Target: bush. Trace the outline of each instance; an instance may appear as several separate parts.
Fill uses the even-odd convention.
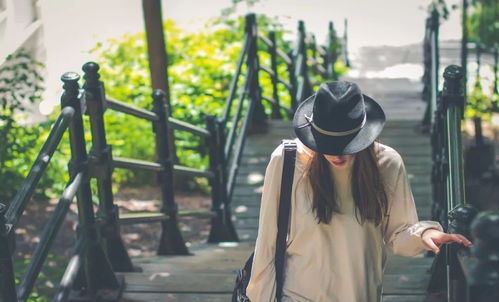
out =
[[[243,40],[244,20],[240,18],[236,20],[213,20],[202,30],[194,33],[179,30],[172,21],[166,21],[164,25],[166,35],[169,60],[169,77],[171,85],[171,113],[173,117],[197,126],[204,127],[204,118],[207,114],[221,116],[224,110],[225,102]],[[110,97],[132,103],[143,108],[151,108],[151,93],[145,37],[144,32],[109,40],[105,43],[100,43],[91,51],[99,57],[98,62],[101,67],[101,78],[106,86],[106,92]],[[113,155],[152,160],[154,155],[154,143],[151,124],[114,112],[106,112],[106,127],[108,140],[113,146]],[[176,146],[180,164],[201,169],[208,169],[207,151],[202,139],[189,133],[176,131]],[[153,181],[150,177],[132,172],[116,171],[116,180],[122,183],[138,185]],[[271,27],[278,30],[276,36],[279,46],[288,52],[290,44],[282,39],[284,32],[279,25],[266,18],[259,18],[260,32],[266,33],[263,29]],[[270,97],[272,93],[270,76],[260,72],[260,82],[263,94]],[[270,66],[270,56],[262,51],[260,55],[261,64]],[[284,104],[290,105],[290,96],[283,90],[280,96]],[[283,78],[287,78],[286,66],[280,66],[279,72]],[[266,111],[270,114],[271,106],[266,104]]]
[[[0,139],[2,143],[0,147],[0,200],[2,201],[10,199],[18,187],[18,185],[27,174],[35,156],[36,139],[40,134],[39,128],[33,127],[28,127],[21,124],[26,121],[26,106],[39,101],[43,90],[40,72],[43,65],[37,61],[33,60],[27,52],[22,50],[17,53],[7,56],[6,61],[0,69]]]
[[[208,114],[219,116],[223,114],[226,99],[241,49],[244,33],[244,21],[242,17],[235,18],[225,16],[209,22],[202,31],[194,32],[181,31],[171,20],[164,23],[169,61],[169,74],[171,93],[172,116],[178,119],[200,127],[205,127],[204,117]],[[152,103],[145,33],[125,35],[96,45],[91,52],[97,56],[100,67],[101,79],[105,82],[106,93],[109,97],[131,103],[141,108],[152,109]],[[32,126],[19,127],[0,121],[0,131],[10,149],[2,148],[0,156],[0,174],[6,181],[0,182],[0,192],[6,196],[11,197],[29,170],[43,144],[48,136],[50,129],[58,115],[58,109],[47,122]],[[108,110],[105,115],[106,134],[108,142],[113,148],[113,156],[134,158],[153,161],[155,151],[152,124],[125,114]],[[39,186],[38,194],[54,198],[61,193],[68,179],[67,165],[70,155],[67,133],[55,153]],[[186,132],[175,131],[177,154],[181,165],[202,169],[208,169],[207,150],[202,138]],[[152,173],[117,169],[114,173],[114,183],[138,186],[154,182]],[[276,32],[277,45],[286,53],[291,49],[291,43],[283,39],[285,32],[279,22],[261,15],[258,19],[259,32],[266,36],[269,28]],[[34,71],[41,65],[33,61],[27,61],[6,66],[16,65],[41,81],[40,75]],[[263,96],[272,97],[272,88],[270,76],[260,71],[260,82]],[[20,89],[17,87],[8,87],[9,82],[0,80],[0,97],[5,104],[6,95]],[[270,56],[264,43],[259,43],[260,64],[270,67]],[[207,190],[207,179],[194,179],[187,182],[188,189]],[[42,89],[40,86],[29,86],[31,90],[24,95],[32,102],[39,100]],[[290,106],[291,99],[286,89],[279,89],[279,99],[283,105]],[[287,67],[283,64],[279,64],[278,71],[280,77],[289,81]],[[85,117],[87,146],[90,147],[90,130],[87,117]],[[13,121],[13,109],[0,111],[3,117],[7,111],[9,119]],[[272,107],[264,101],[265,112],[270,116]],[[341,62],[337,62],[336,69],[345,72]],[[22,113],[22,107],[17,102],[15,106]]]

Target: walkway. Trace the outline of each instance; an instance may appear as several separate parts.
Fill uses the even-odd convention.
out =
[[[143,259],[135,259],[135,264],[143,268],[143,273],[126,273],[127,287],[124,301],[175,301],[188,302],[201,301],[214,302],[229,301],[236,272],[242,266],[254,247],[257,231],[260,196],[264,173],[270,153],[279,143],[282,138],[292,137],[292,128],[289,121],[273,121],[268,134],[251,136],[248,139],[235,191],[233,207],[235,214],[235,223],[242,242],[213,245],[206,244],[190,249],[196,256],[155,257]],[[423,115],[424,105],[419,98],[420,84],[404,79],[353,79],[367,92],[380,102],[387,114],[388,121],[380,140],[399,151],[404,159],[411,183],[420,219],[430,219],[430,182],[431,160],[429,138],[414,131]],[[427,271],[433,259],[424,257],[408,258],[391,255],[385,273],[384,302],[410,302],[423,301],[423,296],[428,278]]]

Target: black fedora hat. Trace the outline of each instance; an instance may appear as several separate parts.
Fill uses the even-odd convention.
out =
[[[295,113],[293,123],[296,135],[304,145],[317,152],[328,155],[344,155],[357,153],[372,144],[382,131],[386,119],[383,110],[375,100],[363,94],[357,84],[346,81],[334,81],[322,84],[317,92],[301,103]]]

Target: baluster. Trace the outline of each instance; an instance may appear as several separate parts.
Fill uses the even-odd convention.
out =
[[[230,204],[228,202],[226,188],[226,177],[224,173],[223,157],[224,153],[223,133],[219,132],[223,129],[223,125],[217,121],[215,117],[211,115],[206,115],[206,127],[211,135],[208,139],[208,144],[210,165],[210,169],[213,173],[214,177],[210,179],[211,192],[212,196],[212,207],[211,209],[214,216],[211,221],[211,228],[208,240],[208,242],[213,243],[224,241],[237,241],[237,235],[232,225]]]
[[[311,34],[310,35],[310,45],[311,53],[312,61],[311,59],[312,67],[313,72],[314,70],[314,75],[316,75],[320,73],[317,66],[317,47],[315,35]]]
[[[288,64],[288,72],[291,88],[289,91],[290,96],[291,100],[291,107],[293,112],[295,112],[298,106],[297,95],[297,80],[295,74],[296,65],[296,61],[292,51],[291,50],[288,52],[288,56],[291,60],[291,62],[292,63]],[[293,115],[290,115],[290,119],[292,119]]]
[[[269,47],[269,51],[271,56],[271,67],[274,74],[271,78],[272,82],[273,96],[273,100],[276,102],[272,106],[272,116],[271,114],[272,119],[278,119],[278,120],[282,119],[281,109],[279,103],[278,86],[277,88],[278,83],[278,79],[277,56],[277,47],[276,43],[275,32],[271,31],[269,34],[269,39],[273,44]]]
[[[499,46],[495,44],[494,49],[494,65],[493,69],[494,77],[493,92],[494,94],[498,94],[499,93],[498,86],[498,68],[499,50]],[[494,104],[495,108],[493,109],[497,110],[499,109],[499,107],[498,109],[499,104]]]
[[[461,64],[463,72],[463,93],[466,101],[467,99],[467,73],[468,67],[467,69],[468,55],[468,45],[467,47],[468,41],[468,0],[462,0],[462,10],[461,27],[462,31],[461,46]]]
[[[448,189],[448,209],[452,209],[457,205],[465,202],[464,186],[463,163],[461,137],[461,120],[464,103],[463,87],[462,82],[463,77],[462,70],[459,66],[451,65],[444,70],[444,85],[442,93],[441,100],[446,109],[446,118],[447,142],[449,165],[449,172],[447,185]]]
[[[11,225],[6,224],[5,214],[7,210],[7,206],[0,202],[0,302],[9,302],[17,300],[17,296],[15,282],[15,278],[12,259],[12,252],[14,248],[13,244],[14,242],[11,231]]]
[[[427,17],[425,25],[425,33],[423,47],[423,57],[424,73],[422,79],[423,83],[422,98],[425,103],[426,101],[426,108],[423,119],[422,124],[422,132],[427,133],[431,130],[431,126],[434,121],[431,120],[431,93],[432,95],[431,87],[432,77],[431,73],[432,68],[431,47],[431,36],[432,28],[431,30],[432,19]]]
[[[167,215],[167,219],[161,222],[162,228],[158,250],[158,255],[180,255],[189,254],[183,238],[178,226],[178,207],[175,201],[174,196],[173,176],[174,170],[173,156],[170,152],[169,142],[168,137],[169,129],[168,125],[169,109],[165,101],[165,93],[161,90],[157,89],[152,93],[153,101],[153,110],[157,115],[159,120],[153,123],[153,128],[155,135],[156,154],[157,160],[163,167],[162,171],[157,173],[158,182],[161,190],[161,201],[162,203],[161,212]]]
[[[223,192],[223,202],[226,215],[225,216],[225,224],[230,236],[231,241],[238,241],[238,235],[234,226],[232,219],[232,211],[231,198],[229,198],[227,190],[228,179],[228,175],[227,162],[224,156],[225,137],[226,137],[224,123],[222,119],[217,119],[216,121],[218,140],[218,155],[217,155],[222,187],[221,192]]]
[[[250,44],[247,57],[247,72],[252,76],[249,80],[248,96],[250,100],[250,106],[253,106],[252,112],[251,129],[251,133],[263,133],[267,131],[268,125],[264,107],[262,103],[261,92],[261,88],[259,84],[259,69],[258,46],[258,34],[255,14],[248,14],[246,17],[246,27],[245,29],[250,38]]]
[[[120,234],[119,217],[119,211],[117,205],[114,204],[112,188],[112,176],[113,172],[112,161],[112,147],[107,142],[104,122],[105,102],[106,98],[104,84],[100,80],[99,69],[99,65],[93,62],[90,62],[83,65],[85,83],[83,87],[86,93],[87,111],[90,120],[92,139],[92,145],[89,156],[90,168],[90,176],[96,178],[98,191],[99,205],[98,211],[96,215],[99,228],[103,240],[106,253],[115,271],[124,272],[130,272],[134,270],[132,263]]]
[[[343,47],[344,51],[344,60],[345,66],[350,68],[351,66],[348,55],[348,20],[346,19],[344,19],[344,37],[343,41],[344,45]]]
[[[305,26],[303,21],[299,21],[298,26],[298,45],[296,51],[296,69],[295,76],[298,81],[297,90],[297,94],[296,98],[298,103],[300,103],[313,93],[308,74],[307,57],[306,40],[306,35]]]
[[[329,22],[328,35],[328,46],[327,48],[328,50],[326,58],[327,58],[327,63],[325,67],[326,67],[327,75],[331,77],[331,79],[336,80],[338,79],[338,76],[334,68],[334,66],[338,58],[337,47],[337,37],[333,22]]]
[[[71,72],[64,74],[61,79],[64,83],[64,92],[61,98],[61,107],[70,106],[75,110],[75,115],[69,127],[69,133],[71,152],[71,159],[69,165],[70,177],[74,178],[78,172],[84,172],[84,178],[77,193],[78,218],[79,222],[77,236],[82,236],[86,243],[84,254],[85,263],[83,270],[77,283],[80,286],[77,293],[73,293],[73,298],[82,297],[93,297],[93,299],[105,299],[117,301],[121,294],[123,287],[123,278],[117,278],[99,240],[93,209],[92,194],[88,172],[88,159],[84,134],[82,113],[86,111],[86,107],[85,98],[81,95],[78,82],[80,78],[78,74]]]

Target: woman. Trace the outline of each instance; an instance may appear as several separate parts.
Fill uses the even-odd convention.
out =
[[[381,301],[383,268],[385,264],[387,250],[399,255],[414,256],[426,249],[438,253],[440,244],[455,242],[470,246],[471,242],[460,234],[445,234],[439,222],[418,220],[411,190],[403,162],[399,154],[393,149],[375,141],[384,126],[385,116],[380,106],[370,97],[363,95],[356,84],[344,81],[324,83],[314,95],[303,102],[296,111],[293,122],[298,144],[286,253],[283,293],[283,301],[344,302],[370,302]],[[275,301],[276,292],[274,259],[277,228],[276,226],[282,167],[282,145],[273,152],[266,171],[260,213],[260,219],[251,276],[246,292],[252,302],[264,302]]]

